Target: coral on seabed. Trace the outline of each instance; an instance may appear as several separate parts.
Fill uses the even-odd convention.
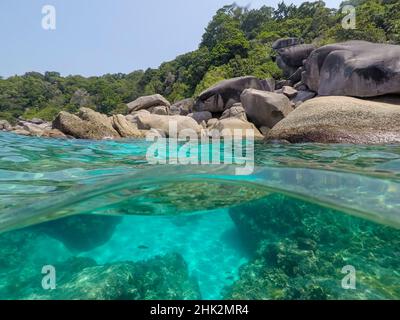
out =
[[[329,209],[279,194],[271,194],[265,198],[230,210],[230,214],[241,233],[243,240],[253,254],[253,259],[241,268],[239,280],[225,290],[225,299],[312,299],[316,300],[329,299],[400,299],[400,276],[396,271],[400,263],[399,247],[400,243],[400,231],[386,226],[379,225]],[[341,272],[343,267],[351,264],[356,270],[356,290],[345,290],[342,286],[342,280],[346,275]]]
[[[91,258],[68,256],[67,251],[59,242],[32,228],[7,233],[0,235],[0,299],[48,299],[121,300],[149,300],[153,299],[166,300],[179,299],[177,300],[200,299],[201,295],[197,281],[189,275],[187,264],[179,254],[173,253],[155,257],[146,261],[134,262],[127,261],[99,265]],[[42,267],[47,264],[51,264],[56,269],[56,290],[45,290],[42,286],[43,276]],[[51,252],[57,253],[58,260],[49,261],[49,254],[38,249],[39,244]]]

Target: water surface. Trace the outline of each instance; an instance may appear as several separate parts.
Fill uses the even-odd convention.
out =
[[[111,141],[60,140],[25,137],[0,132],[0,298],[7,299],[239,299],[398,299],[400,295],[400,146],[367,146],[311,144],[287,145],[255,143],[255,172],[248,176],[236,176],[233,165],[149,165],[145,158],[149,143],[143,140]],[[43,290],[41,269],[45,265],[53,265],[57,271],[57,289]],[[344,276],[340,271],[349,264],[357,270],[357,290],[344,290],[341,282]]]

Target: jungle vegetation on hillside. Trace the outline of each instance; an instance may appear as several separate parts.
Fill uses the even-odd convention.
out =
[[[178,56],[175,60],[163,63],[156,69],[139,70],[128,74],[107,74],[103,76],[86,78],[78,75],[63,77],[57,72],[48,72],[44,74],[29,72],[21,76],[15,76],[0,80],[0,119],[6,119],[13,122],[20,116],[29,119],[35,117],[50,120],[61,110],[76,112],[80,106],[86,106],[107,114],[122,113],[126,112],[126,103],[144,95],[160,93],[172,102],[195,96],[208,87],[223,79],[246,75],[252,75],[262,78],[272,77],[281,78],[281,72],[271,57],[273,53],[271,47],[273,41],[282,37],[302,37],[305,42],[319,45],[352,39],[365,40],[379,42],[400,43],[400,2],[396,0],[352,0],[343,2],[338,9],[328,9],[323,1],[305,2],[298,6],[281,3],[275,8],[264,6],[258,9],[247,9],[232,4],[219,9],[206,28],[197,50]],[[356,30],[344,30],[341,24],[344,15],[341,8],[348,4],[356,6]]]

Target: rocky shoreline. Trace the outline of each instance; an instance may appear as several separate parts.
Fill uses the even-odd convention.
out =
[[[127,104],[129,111],[127,115],[120,114],[108,116],[87,108],[81,108],[76,115],[63,111],[59,113],[53,122],[46,122],[40,119],[20,119],[14,127],[5,120],[0,120],[0,130],[13,132],[20,135],[59,138],[98,139],[144,138],[150,131],[155,131],[164,136],[168,136],[170,120],[177,123],[178,130],[189,129],[212,136],[213,131],[240,129],[253,129],[255,138],[267,141],[283,140],[293,143],[311,142],[330,143],[383,144],[400,142],[400,97],[395,95],[400,94],[400,46],[385,44],[377,44],[364,41],[353,41],[328,45],[318,48],[308,44],[303,44],[300,38],[277,39],[272,48],[277,52],[276,61],[287,79],[279,81],[272,79],[258,79],[252,76],[240,77],[222,81],[201,93],[196,99],[186,99],[172,104],[160,94],[141,97]]]

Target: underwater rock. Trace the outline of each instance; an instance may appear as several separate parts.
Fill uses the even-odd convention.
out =
[[[389,276],[392,264],[399,262],[399,257],[392,254],[400,244],[400,232],[389,227],[375,224],[328,208],[279,194],[271,194],[263,199],[229,209],[230,215],[239,231],[242,240],[252,256],[250,262],[241,266],[239,280],[225,290],[225,299],[253,299],[257,300],[268,299],[304,299],[308,300],[339,299],[392,299],[400,296],[400,289],[392,283],[400,280]],[[357,290],[342,290],[341,281],[344,276],[341,271],[345,265],[354,265],[357,270]],[[386,241],[389,234],[390,241]]]
[[[121,222],[122,218],[113,216],[80,215],[63,218],[58,220],[43,223],[37,227],[48,235],[62,242],[69,250],[82,252],[88,251],[104,244],[111,238],[117,225]]]
[[[396,98],[381,98],[373,100],[364,100],[348,97],[317,97],[302,104],[276,125],[268,134],[267,139],[279,139],[287,140],[292,143],[312,142],[325,143],[342,143],[375,144],[400,143],[400,101]]]
[[[348,41],[348,42],[332,44],[321,47],[313,51],[305,63],[306,71],[303,78],[303,82],[313,91],[318,92],[319,95],[329,95],[361,97],[371,97],[389,94],[395,94],[400,93],[399,82],[400,84],[400,46],[380,43],[373,43],[365,41]]]
[[[166,254],[168,255],[156,257],[150,260],[141,262],[124,262],[86,268],[80,272],[73,276],[71,280],[59,286],[55,293],[54,299],[115,300],[189,300],[201,299],[201,296],[197,282],[189,276],[188,271],[187,264],[179,254]]]
[[[98,265],[92,258],[70,256],[56,241],[47,237],[37,226],[5,233],[0,235],[0,299],[25,300],[55,300],[76,299],[115,300],[119,299],[128,300],[144,300],[157,299],[162,300],[185,299],[200,299],[201,295],[197,281],[189,275],[187,264],[179,254],[172,253],[162,256],[158,256],[146,261],[132,262],[118,262],[102,265]],[[43,279],[42,266],[51,264],[56,270],[56,290],[44,290],[41,284]]]
[[[57,272],[57,290],[46,291],[38,286],[31,286],[35,282],[33,278],[26,282],[24,287],[18,288],[14,293],[13,299],[44,300],[192,300],[201,299],[201,295],[197,281],[189,276],[187,264],[179,254],[170,253],[163,256],[158,256],[146,261],[134,262],[119,262],[102,265],[96,265],[93,260],[85,258],[73,258],[55,265]]]

